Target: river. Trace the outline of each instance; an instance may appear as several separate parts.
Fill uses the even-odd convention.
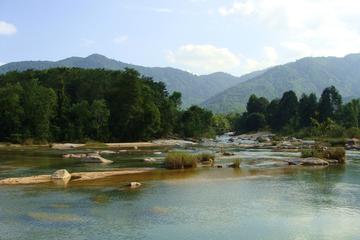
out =
[[[156,165],[142,163],[144,157],[160,157],[150,152],[139,151],[108,156],[115,161],[112,165],[89,164],[81,163],[75,159],[61,159],[60,152],[45,150],[4,150],[0,150],[0,178],[41,174],[48,174],[59,168],[65,168],[71,171],[108,170],[119,167],[158,167],[154,172],[133,176],[118,176],[91,182],[72,184],[71,182],[66,186],[47,184],[19,186],[0,186],[0,240],[19,239],[87,239],[152,239],[156,240],[223,239],[315,239],[360,239],[360,152],[347,152],[347,162],[345,166],[339,166],[322,168],[310,167],[289,167],[277,163],[284,157],[296,156],[296,153],[278,153],[267,150],[253,150],[231,149],[242,159],[241,169],[223,168],[199,168],[191,170],[165,170]],[[131,180],[143,182],[142,188],[130,189],[124,185]],[[219,161],[226,163],[227,159]]]

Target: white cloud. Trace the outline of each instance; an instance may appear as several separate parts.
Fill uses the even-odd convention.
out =
[[[16,33],[17,31],[16,27],[13,24],[5,22],[6,21],[0,21],[0,35],[12,35]]]
[[[342,56],[349,53],[360,52],[360,14],[360,1],[356,0],[299,0],[295,1],[283,0],[248,0],[246,1],[238,1],[228,6],[223,6],[218,9],[219,14],[225,17],[230,15],[246,17],[258,19],[265,26],[270,29],[273,35],[277,35],[281,40],[280,46],[284,52],[283,56],[299,57],[310,56]]]
[[[0,66],[5,65],[7,63],[0,62]]]
[[[239,66],[240,62],[239,57],[226,48],[219,48],[209,44],[203,45],[188,44],[180,47],[174,51],[168,51],[166,55],[167,60],[171,63],[179,67],[184,68],[192,72],[201,74],[205,73],[209,73],[219,71],[226,71],[234,69]]]
[[[113,39],[113,42],[117,44],[121,44],[127,41],[128,40],[128,36],[126,35],[120,35],[116,37]]]
[[[261,69],[264,69],[275,65],[278,64],[278,54],[276,50],[272,47],[266,46],[263,49],[263,53],[261,57],[257,60],[250,58],[243,57],[242,60],[244,62],[242,70],[244,74],[245,73],[246,73]]]

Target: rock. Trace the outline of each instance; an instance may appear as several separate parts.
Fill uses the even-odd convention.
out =
[[[63,158],[82,158],[86,157],[86,154],[65,154],[64,153]]]
[[[80,161],[87,163],[113,163],[113,161],[106,159],[102,157],[97,153],[90,153],[92,154],[88,154],[86,157],[82,158],[82,160]]]
[[[116,152],[114,151],[108,150],[104,150],[99,153],[104,154],[116,154]]]
[[[139,148],[136,146],[133,147],[135,151],[136,150]]]
[[[163,153],[159,151],[156,152],[154,152],[154,155],[161,155]]]
[[[63,185],[64,183],[65,185],[70,181],[71,177],[71,174],[65,169],[61,169],[56,171],[51,175],[51,179],[54,183]]]
[[[158,161],[154,158],[145,158],[144,161],[147,162],[155,162]]]
[[[221,165],[215,165],[216,168],[223,168],[223,166]]]
[[[138,182],[131,182],[127,185],[131,188],[137,188],[141,186],[142,184]]]
[[[227,152],[223,152],[223,156],[234,156],[235,154],[236,153]]]
[[[325,166],[329,165],[329,162],[325,160],[319,158],[315,158],[311,157],[309,158],[300,158],[289,160],[287,161],[289,165],[294,165],[311,166]]]

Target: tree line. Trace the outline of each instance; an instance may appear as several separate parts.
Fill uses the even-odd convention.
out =
[[[89,140],[104,141],[133,141],[172,136],[191,137],[201,137],[214,134],[217,121],[211,112],[194,105],[185,111],[181,109],[181,95],[178,91],[169,95],[163,82],[154,82],[151,78],[142,76],[135,70],[114,71],[99,69],[59,68],[45,70],[29,70],[22,72],[10,72],[4,75],[0,75],[0,141],[21,142],[29,140],[45,142],[85,141]]]
[[[304,94],[298,99],[297,95],[292,91],[284,92],[281,98],[270,101],[263,97],[258,97],[255,95],[250,95],[246,108],[247,111],[238,117],[235,122],[235,130],[239,132],[244,132],[264,130],[271,130],[275,132],[281,132],[285,134],[298,134],[304,136],[308,135],[315,136],[320,136],[339,137],[347,134],[351,136],[355,135],[359,136],[360,104],[360,99],[354,99],[344,105],[342,96],[333,85],[324,89],[319,99],[314,93],[308,94]]]

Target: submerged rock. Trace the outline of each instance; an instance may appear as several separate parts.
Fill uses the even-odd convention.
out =
[[[144,161],[147,162],[155,162],[158,161],[154,158],[145,158]]]
[[[82,158],[82,160],[80,161],[87,163],[113,163],[113,161],[106,159],[102,157],[97,153],[90,153],[92,154],[88,154],[86,157]]]
[[[65,154],[64,153],[63,158],[80,158],[78,159],[86,157],[86,154]]]
[[[131,182],[127,185],[131,188],[137,188],[141,186],[142,184],[138,182]]]
[[[287,161],[289,165],[294,165],[311,166],[325,166],[329,165],[329,162],[325,160],[318,158],[311,157],[309,158],[300,158],[288,160]]]

